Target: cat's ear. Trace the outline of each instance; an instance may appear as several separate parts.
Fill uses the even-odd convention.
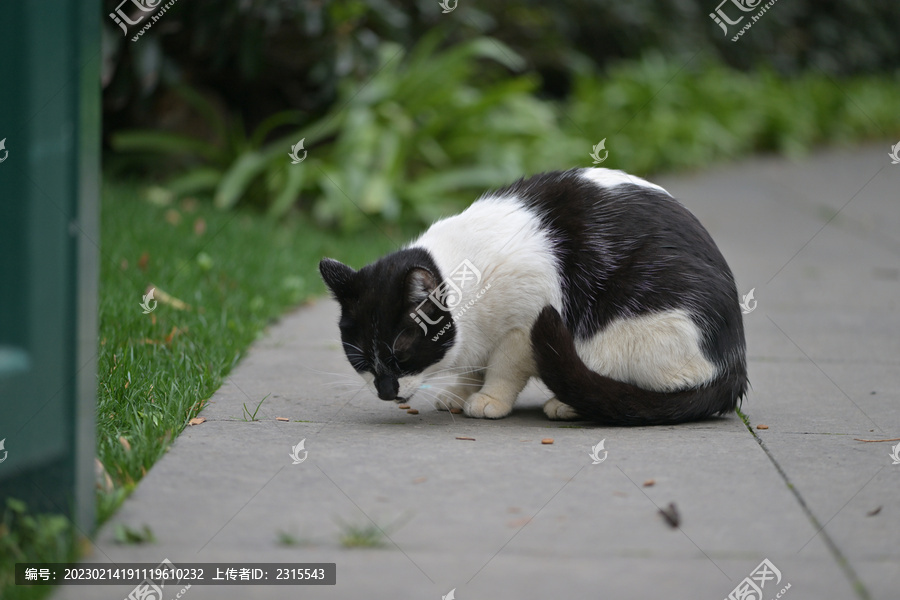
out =
[[[357,272],[350,267],[336,260],[329,258],[323,258],[319,264],[320,273],[325,283],[336,299],[341,300],[357,296],[357,291],[356,280]]]
[[[429,269],[417,266],[410,269],[405,280],[405,294],[408,302],[412,304],[418,304],[425,300],[433,290],[437,287],[438,283],[436,276]]]

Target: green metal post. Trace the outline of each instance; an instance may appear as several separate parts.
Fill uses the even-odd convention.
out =
[[[0,455],[0,509],[8,496],[26,500],[31,511],[67,514],[84,534],[90,533],[95,523],[93,463],[95,452],[98,258],[99,254],[100,7],[96,0],[31,0],[0,3],[0,140],[4,140],[0,161],[0,439],[5,443]]]

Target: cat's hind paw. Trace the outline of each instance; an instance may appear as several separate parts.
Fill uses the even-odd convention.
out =
[[[470,417],[479,418],[500,419],[510,414],[512,407],[512,403],[507,403],[483,393],[476,393],[471,396],[466,403],[464,409],[466,415]]]
[[[543,410],[550,420],[576,420],[581,419],[575,409],[554,397],[547,401],[543,406]]]

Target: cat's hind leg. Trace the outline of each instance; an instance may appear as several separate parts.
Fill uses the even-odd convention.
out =
[[[480,391],[471,395],[465,403],[464,411],[469,417],[499,419],[508,415],[511,411],[515,401],[536,369],[530,342],[530,335],[528,331],[516,329],[507,334],[491,354],[485,376],[485,383]]]
[[[543,410],[550,420],[577,420],[581,418],[573,407],[560,401],[555,397],[553,397],[544,404]]]

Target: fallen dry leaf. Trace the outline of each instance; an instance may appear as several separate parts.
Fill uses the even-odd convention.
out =
[[[165,338],[165,342],[168,346],[177,334],[184,331],[175,326],[173,326],[170,332]]]
[[[150,289],[155,289],[155,298],[159,303],[168,305],[177,310],[189,310],[191,309],[190,305],[179,299],[170,295],[156,286],[150,284],[146,290],[148,293]]]
[[[194,223],[193,227],[194,235],[201,236],[205,233],[207,228],[205,220],[202,218],[197,218]]]
[[[176,209],[170,208],[165,212],[164,217],[167,223],[173,226],[177,226],[181,221],[182,217],[180,212]]]
[[[111,493],[114,489],[113,481],[102,463],[95,456],[95,481],[97,489],[98,489],[106,493]]]
[[[121,436],[117,439],[126,451],[131,451],[131,446],[127,439],[123,436]]]
[[[680,523],[680,515],[674,502],[673,502],[663,509],[659,509],[659,512],[668,524],[673,528],[677,528]]]
[[[276,419],[274,420],[278,421],[289,422],[289,418],[281,417],[276,417]]]
[[[149,254],[145,251],[140,255],[138,262],[138,268],[142,271],[146,271],[148,266],[149,260]]]
[[[190,418],[189,425],[193,426],[201,424],[205,422],[207,420],[203,417],[195,417],[191,419]]]
[[[196,211],[198,207],[198,200],[194,197],[185,197],[181,202],[181,207],[184,212],[188,213],[192,213]]]

